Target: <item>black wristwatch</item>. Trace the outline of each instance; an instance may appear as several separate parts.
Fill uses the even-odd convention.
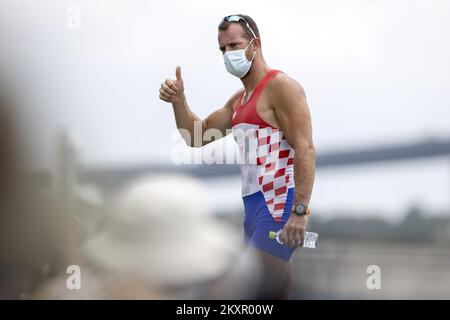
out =
[[[294,204],[292,212],[293,212],[298,215],[301,216],[305,215],[309,215],[310,211],[310,210],[306,205],[299,203],[301,204]]]

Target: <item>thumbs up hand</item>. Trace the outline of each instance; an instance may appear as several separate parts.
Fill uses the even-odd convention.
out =
[[[160,95],[159,96],[161,100],[171,103],[176,103],[180,101],[184,98],[184,86],[181,74],[181,67],[177,65],[176,72],[176,80],[167,79],[166,81],[162,83],[159,91]]]

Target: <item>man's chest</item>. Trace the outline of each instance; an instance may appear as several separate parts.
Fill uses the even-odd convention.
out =
[[[278,122],[274,110],[274,106],[268,93],[262,92],[258,97],[257,101],[251,101],[251,93],[241,96],[239,101],[240,107],[238,108],[238,103],[233,107],[233,111],[232,116],[233,120],[237,116],[239,111],[241,118],[246,118],[250,117],[254,118],[254,116],[261,119],[272,127],[279,128]]]
[[[258,114],[259,117],[270,125],[275,128],[279,128],[279,124],[277,120],[275,110],[276,110],[276,106],[274,103],[273,99],[268,91],[264,90],[261,94],[256,104],[256,108],[255,109]]]

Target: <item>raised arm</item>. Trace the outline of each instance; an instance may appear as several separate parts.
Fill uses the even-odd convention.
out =
[[[203,133],[208,129],[216,129],[221,131],[223,137],[227,134],[226,130],[231,128],[231,122],[233,109],[238,99],[243,91],[241,89],[237,92],[228,100],[224,106],[211,114],[206,118],[202,120],[194,113],[189,108],[184,92],[184,85],[181,73],[181,69],[178,65],[176,69],[176,80],[167,79],[161,86],[160,91],[160,99],[167,102],[172,103],[174,113],[177,127],[180,131],[187,144],[192,147],[200,147],[207,144],[212,141],[203,141]],[[187,130],[189,133],[189,137],[186,137],[181,130]],[[195,139],[195,135],[200,135],[199,139]]]

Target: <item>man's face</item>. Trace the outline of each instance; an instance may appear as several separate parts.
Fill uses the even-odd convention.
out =
[[[240,24],[236,23],[231,23],[226,31],[219,31],[218,38],[219,48],[223,55],[225,52],[237,50],[241,49],[245,49],[248,45],[250,41],[245,37],[245,32]],[[246,52],[248,60],[252,58],[248,56],[249,52]],[[251,51],[250,49],[246,51]]]

